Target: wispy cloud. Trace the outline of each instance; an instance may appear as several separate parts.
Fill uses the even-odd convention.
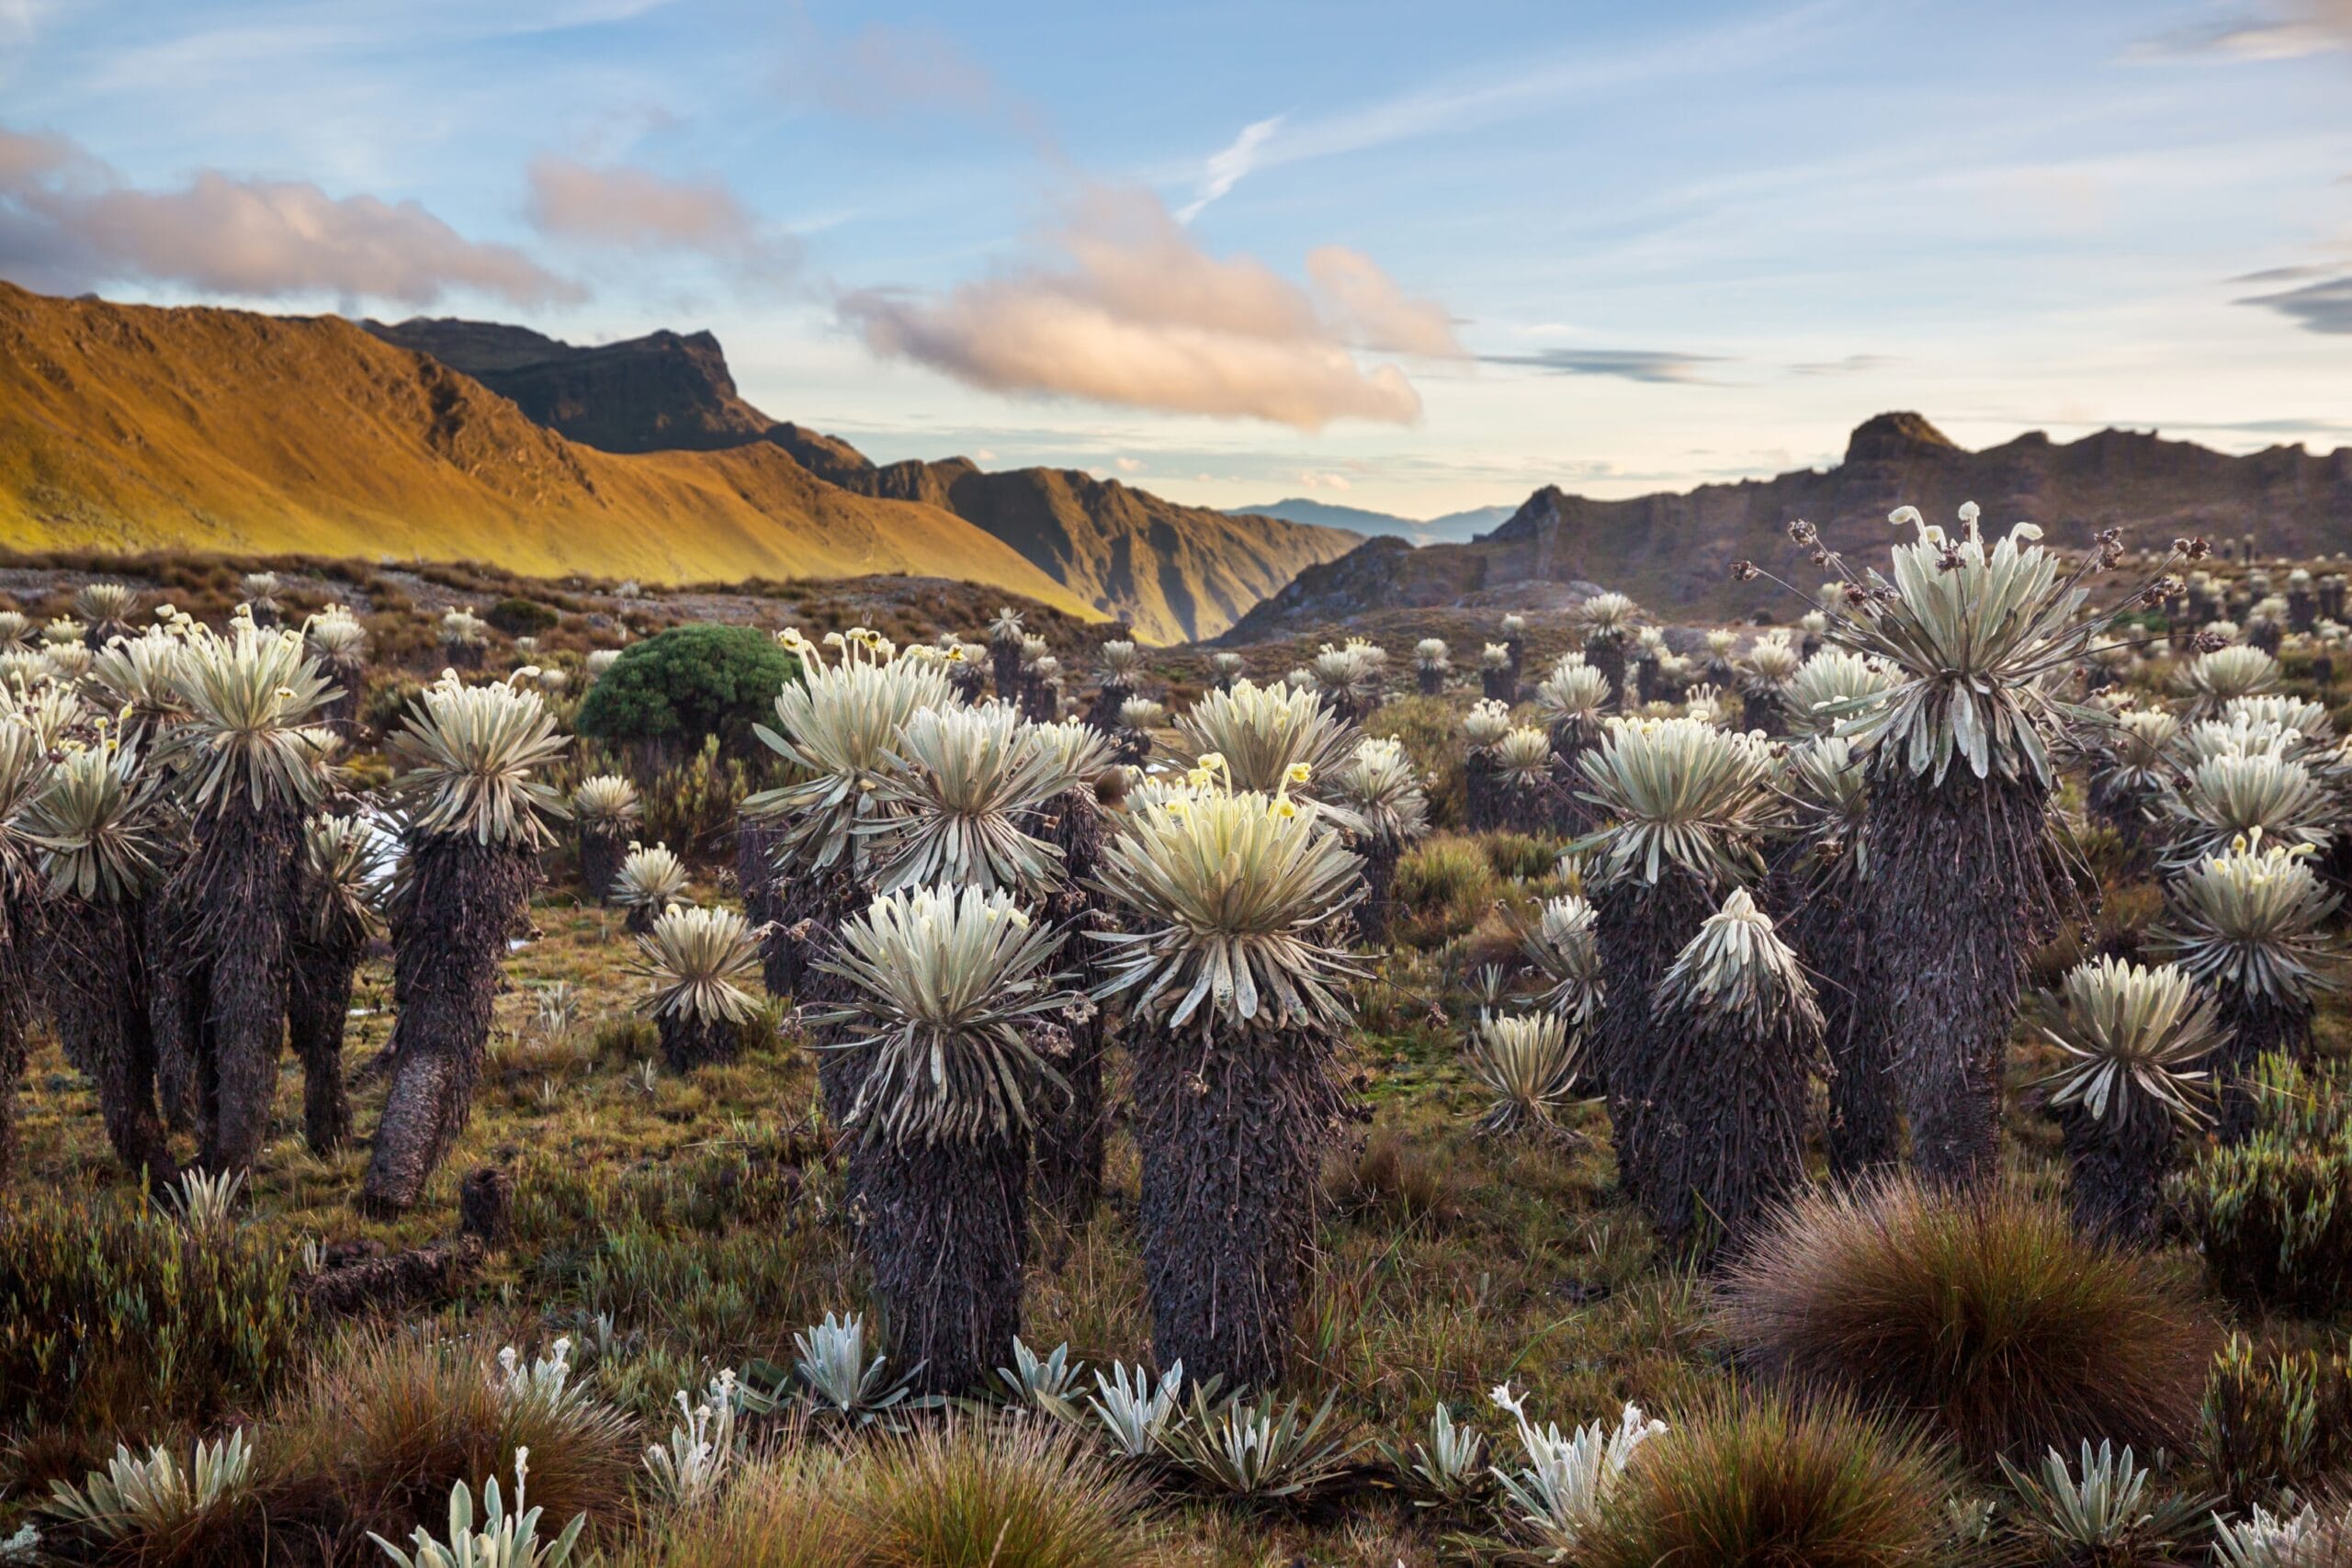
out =
[[[2290,318],[2310,332],[2331,334],[2352,333],[2352,275],[2325,277],[2296,288],[2242,297],[2235,303],[2267,308]]]
[[[1397,366],[1362,364],[1358,348],[1417,354],[1458,352],[1442,306],[1409,298],[1368,258],[1334,246],[1310,257],[1310,287],[1300,287],[1250,256],[1216,257],[1204,253],[1151,193],[1091,185],[1074,196],[1063,222],[1041,236],[1041,260],[933,297],[875,288],[844,295],[837,308],[876,354],[923,364],[967,384],[992,390],[1068,397],[1160,411],[1270,421],[1310,431],[1343,418],[1405,424],[1420,417],[1421,398]]]
[[[1896,356],[1870,354],[1855,354],[1835,360],[1795,363],[1789,367],[1796,375],[1810,377],[1837,376],[1865,373],[1892,367],[1901,362]]]
[[[843,38],[824,34],[803,19],[794,30],[776,77],[786,94],[857,118],[875,120],[926,118],[945,116],[1002,126],[1050,151],[1054,141],[1042,115],[948,34],[929,28],[875,23]]]
[[[1194,199],[1177,211],[1178,221],[1190,224],[1207,206],[1225,196],[1256,166],[1261,150],[1281,127],[1283,117],[1278,115],[1246,125],[1234,141],[1210,157],[1204,165]]]
[[[1521,367],[1558,375],[1612,377],[1638,382],[1657,384],[1714,384],[1703,373],[1707,367],[1726,363],[1723,357],[1667,351],[1552,348],[1521,355],[1487,355],[1480,357],[1487,363]]]
[[[529,222],[544,235],[574,242],[640,251],[696,253],[748,275],[775,281],[797,266],[799,247],[790,235],[765,231],[728,185],[715,178],[677,178],[633,165],[593,165],[550,154],[534,158],[527,171]]]
[[[2132,45],[2126,57],[2144,62],[2193,60],[2264,61],[2298,58],[2352,48],[2352,0],[2267,0],[2255,6],[2207,7],[2217,14],[2157,33]]]
[[[171,282],[227,295],[271,299],[322,293],[425,306],[453,289],[474,290],[525,307],[581,300],[586,290],[509,246],[471,242],[414,201],[389,202],[366,195],[334,197],[311,183],[254,179],[202,169],[179,189],[143,189],[129,185],[72,141],[0,130],[0,272],[39,288],[77,290],[106,281]]]

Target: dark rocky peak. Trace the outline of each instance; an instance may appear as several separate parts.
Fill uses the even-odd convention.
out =
[[[1925,417],[1916,412],[1900,412],[1877,414],[1858,426],[1850,435],[1845,457],[1846,463],[1901,462],[1924,457],[1933,458],[1959,455],[1964,451]]]

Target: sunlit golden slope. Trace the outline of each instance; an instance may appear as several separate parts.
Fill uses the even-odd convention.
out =
[[[575,445],[526,419],[512,403],[431,358],[381,342],[340,318],[293,319],[214,309],[139,307],[45,298],[0,282],[0,541],[19,547],[102,547],[482,560],[544,576],[576,571],[661,581],[918,572],[1001,586],[1094,620],[1101,617],[1008,545],[936,505],[858,496],[817,479],[773,443],[717,451],[614,454]]]

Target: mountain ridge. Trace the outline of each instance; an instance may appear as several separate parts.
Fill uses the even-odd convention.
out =
[[[1879,557],[1889,511],[1912,504],[1932,520],[1951,519],[1963,502],[1977,501],[1990,528],[2032,520],[2054,544],[2081,545],[2102,527],[2120,526],[2130,546],[2161,549],[2183,534],[2233,540],[2251,531],[2263,553],[2307,558],[2352,548],[2352,446],[2320,455],[2280,445],[2238,457],[2151,433],[2108,429],[2063,444],[2036,430],[1977,451],[1962,447],[1916,412],[1876,414],[1854,429],[1836,466],[1605,502],[1543,486],[1498,526],[1474,542],[1412,547],[1398,539],[1374,539],[1341,559],[1310,569],[1217,639],[1230,645],[1292,634],[1301,626],[1389,609],[1487,603],[1512,609],[1593,582],[1629,593],[1655,611],[1701,619],[1793,612],[1788,595],[1766,583],[1733,584],[1731,564],[1749,558],[1792,583],[1809,587],[1821,574],[1784,533],[1793,518],[1813,522],[1829,543],[1866,561]]]
[[[1507,520],[1517,510],[1513,505],[1500,504],[1466,509],[1427,519],[1416,519],[1373,509],[1300,497],[1289,497],[1273,502],[1223,509],[1230,515],[1256,515],[1345,529],[1368,536],[1391,536],[1420,543],[1468,540]]]
[[[775,446],[616,455],[565,440],[492,391],[433,357],[386,343],[340,317],[282,317],[206,307],[152,307],[43,297],[0,281],[0,536],[21,547],[153,548],[484,560],[542,576],[581,572],[657,581],[850,577],[879,572],[956,573],[1092,618],[1100,614],[993,536],[935,507],[853,496],[820,480]]]
[[[364,329],[388,342],[424,352],[513,400],[526,415],[575,441],[606,451],[725,450],[761,443],[781,448],[816,478],[853,495],[923,504],[954,513],[1001,541],[1087,604],[1127,622],[1144,640],[1167,643],[1216,635],[1306,568],[1336,558],[1361,541],[1351,531],[1193,507],[1079,470],[1039,468],[991,471],[963,457],[876,464],[849,442],[793,422],[773,420],[742,399],[713,334],[662,332],[601,346],[579,346],[504,323],[419,318],[397,323],[364,322]]]

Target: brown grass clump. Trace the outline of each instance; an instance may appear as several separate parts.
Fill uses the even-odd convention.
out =
[[[1730,1393],[1702,1406],[1645,1446],[1576,1551],[1579,1568],[1653,1568],[1658,1564],[1803,1564],[1806,1568],[1929,1568],[1953,1560],[1942,1508],[1951,1489],[1948,1461],[1934,1444],[1914,1432],[1834,1401],[1803,1407],[1778,1398]]]
[[[791,1444],[750,1467],[710,1515],[680,1522],[628,1562],[630,1568],[1142,1568],[1164,1561],[1142,1524],[1148,1495],[1142,1483],[1116,1471],[1077,1436],[1042,1422],[954,1420],[846,1452]]]
[[[1999,1455],[2028,1462],[2046,1450],[2105,1437],[2142,1450],[2181,1450],[2193,1435],[2206,1371],[2220,1337],[2218,1326],[2177,1274],[2158,1258],[2081,1238],[2063,1210],[2007,1187],[1962,1197],[1894,1180],[1856,1192],[1815,1192],[1794,1202],[1727,1273],[1714,1314],[1716,1330],[1747,1362],[1799,1389],[1849,1395],[1861,1407],[1918,1422],[1951,1440],[1972,1463],[1989,1467]]]
[[[405,1333],[359,1336],[325,1358],[263,1428],[270,1509],[277,1528],[342,1543],[363,1542],[366,1530],[403,1541],[418,1520],[443,1521],[453,1484],[512,1476],[516,1448],[529,1449],[529,1498],[557,1528],[579,1512],[606,1525],[619,1517],[639,1469],[634,1429],[620,1413],[576,1385],[564,1395],[506,1393],[489,1351]]]

